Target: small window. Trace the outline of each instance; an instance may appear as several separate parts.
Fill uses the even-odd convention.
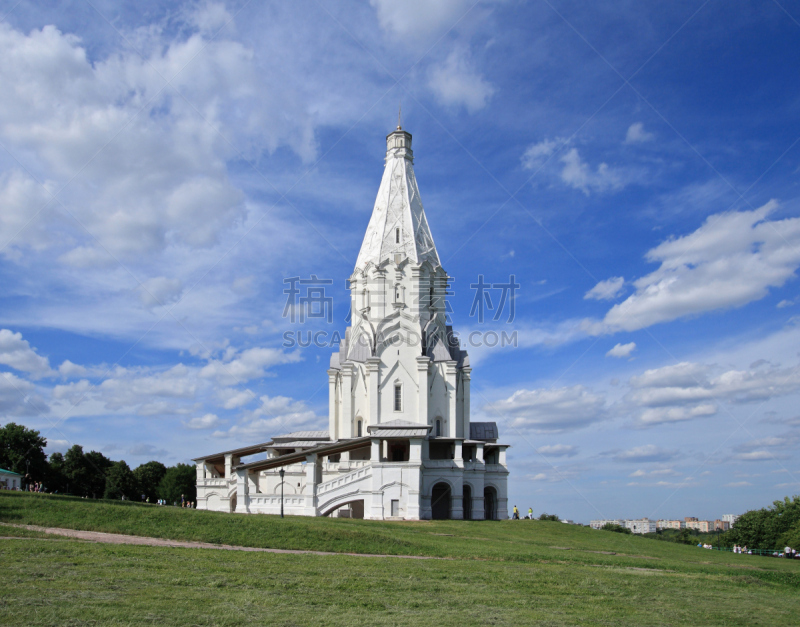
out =
[[[400,242],[400,228],[396,228],[396,243],[399,244]]]
[[[394,390],[394,411],[402,411],[402,384],[396,384]]]
[[[391,517],[399,517],[399,500],[391,500]]]
[[[363,421],[359,420],[357,422],[357,437],[362,437],[362,422]]]
[[[437,418],[435,425],[435,436],[437,437],[441,437],[441,420]]]

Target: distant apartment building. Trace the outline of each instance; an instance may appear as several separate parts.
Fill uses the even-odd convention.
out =
[[[736,521],[739,517],[739,515],[727,514],[726,514],[721,517],[721,520],[728,523],[729,527],[733,527]]]
[[[625,522],[625,527],[631,530],[632,533],[637,534],[655,533],[657,530],[657,526],[656,521],[651,520],[648,518],[641,518],[643,519],[627,520]]]
[[[684,520],[685,523],[696,522],[698,522],[698,518],[696,517],[685,517]]]
[[[730,529],[730,525],[728,521],[722,520],[717,518],[714,522],[714,531],[726,531]]]
[[[686,524],[684,521],[678,520],[659,520],[656,524],[657,529],[671,529],[680,530],[685,528]]]
[[[687,520],[686,524],[686,528],[689,529],[696,530],[702,533],[714,532],[714,522],[708,521],[693,519],[695,520]]]

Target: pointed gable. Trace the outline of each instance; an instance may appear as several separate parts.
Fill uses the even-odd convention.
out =
[[[427,261],[434,267],[438,267],[440,263],[421,200],[413,168],[413,153],[411,149],[411,134],[398,127],[396,131],[387,136],[387,149],[385,169],[367,230],[356,263],[356,268],[363,268],[371,262],[377,265],[387,259],[393,259],[395,254],[400,254],[418,265]]]

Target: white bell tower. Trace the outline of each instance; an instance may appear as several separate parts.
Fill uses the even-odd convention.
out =
[[[332,356],[330,370],[329,428],[331,440],[352,438],[367,434],[367,427],[397,420],[431,426],[434,437],[469,438],[469,363],[467,353],[460,349],[446,320],[446,300],[449,277],[441,266],[420,197],[413,166],[412,135],[399,126],[388,135],[384,172],[373,210],[349,285],[351,293],[351,322],[339,351]]]

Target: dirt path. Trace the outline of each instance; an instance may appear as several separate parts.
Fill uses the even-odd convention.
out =
[[[306,555],[335,556],[345,555],[359,557],[413,559],[417,560],[442,559],[449,559],[444,558],[425,556],[349,553],[342,553],[307,550],[296,550],[248,547],[190,541],[171,540],[158,538],[101,532],[66,529],[4,523],[0,523],[0,526],[13,527],[90,542],[176,548],[214,549],[219,550]],[[13,539],[28,540],[36,540],[37,538],[18,537]]]

